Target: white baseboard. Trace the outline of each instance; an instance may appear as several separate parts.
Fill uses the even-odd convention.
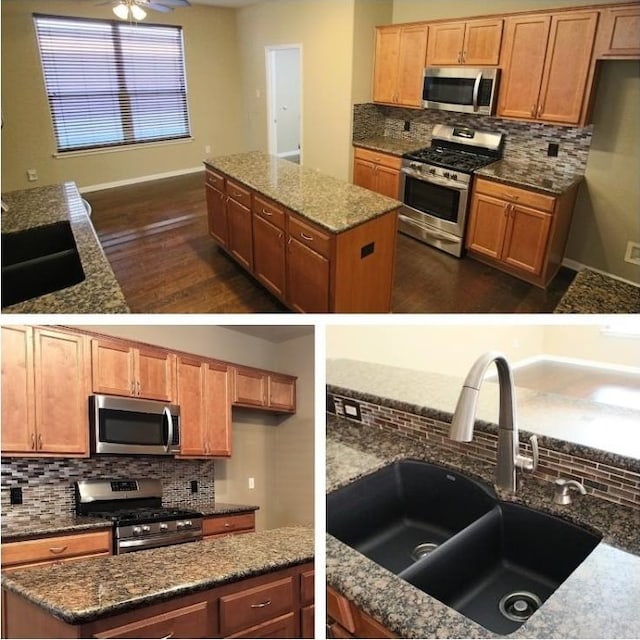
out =
[[[296,156],[300,155],[300,149],[292,151],[286,152],[281,152],[276,155],[280,158],[284,158],[289,157]]]
[[[100,190],[108,189],[135,184],[155,180],[204,171],[204,167],[201,166],[196,167],[149,175],[112,182],[86,186],[78,188],[80,193],[87,193]]]
[[[562,265],[579,272],[586,269],[596,272],[622,282],[636,286],[640,286],[640,283],[629,280],[621,277],[579,262],[568,258],[563,258]]]

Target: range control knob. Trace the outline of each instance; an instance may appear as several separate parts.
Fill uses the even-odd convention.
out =
[[[458,177],[457,174],[453,173],[451,173],[449,177],[454,181],[457,181]]]
[[[148,525],[144,525],[142,526],[142,530],[145,534],[146,533],[150,532],[150,526]]]
[[[430,174],[435,175],[436,173],[436,169],[434,168],[430,168],[429,171]]]
[[[134,535],[140,535],[142,532],[142,528],[138,526],[134,526],[132,530]]]
[[[180,530],[185,528],[185,523],[182,521],[177,521],[176,526],[177,529]]]
[[[159,525],[159,529],[162,531],[167,531],[168,529],[168,524],[166,523],[162,523]]]
[[[185,528],[192,528],[193,526],[193,524],[191,520],[186,520],[184,523]]]
[[[449,178],[451,177],[449,172],[445,171],[444,173],[443,171],[443,177],[448,179]]]

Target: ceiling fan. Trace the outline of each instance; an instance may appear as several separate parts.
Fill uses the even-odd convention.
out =
[[[132,20],[139,21],[144,19],[147,15],[146,10],[151,10],[163,12],[170,12],[176,7],[187,7],[191,5],[188,0],[108,0],[97,4],[101,5],[112,5],[114,14],[122,20]]]

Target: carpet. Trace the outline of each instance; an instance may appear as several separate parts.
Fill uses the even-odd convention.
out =
[[[553,313],[615,314],[632,314],[640,312],[640,287],[586,269],[579,272],[556,307]]]

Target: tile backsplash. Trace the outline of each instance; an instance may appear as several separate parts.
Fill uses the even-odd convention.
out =
[[[552,483],[558,478],[574,479],[583,484],[589,494],[616,503],[640,509],[640,474],[621,468],[541,446],[539,450],[539,464],[534,476]],[[356,395],[362,423],[374,426],[428,444],[433,444],[439,447],[462,453],[474,459],[495,464],[497,456],[497,434],[475,431],[472,443],[456,442],[448,438],[449,423],[390,407],[364,401]],[[327,394],[333,401],[334,414],[347,419],[351,418],[345,413],[343,402],[346,397],[333,394]],[[530,444],[520,444],[524,449],[523,454],[531,456]]]
[[[183,502],[213,502],[215,497],[214,484],[214,460],[178,460],[156,456],[105,456],[89,458],[31,458],[3,457],[1,463],[1,477],[0,490],[2,514],[14,517],[21,515],[58,515],[75,511],[73,482],[80,479],[123,478],[161,478],[163,485],[163,502],[167,504]],[[13,486],[22,488],[23,505],[10,505],[10,490]],[[190,480],[198,480],[198,493],[191,493]]]
[[[515,161],[541,163],[556,171],[576,172],[583,173],[586,167],[593,131],[593,125],[585,127],[567,127],[503,119],[494,117],[443,111],[431,109],[406,109],[366,103],[353,105],[353,140],[362,140],[369,137],[383,135],[404,140],[415,140],[419,145],[430,146],[433,126],[437,124],[456,125],[504,134],[503,158]],[[548,157],[547,152],[548,143],[558,143],[559,152],[557,157]],[[409,122],[409,131],[405,131],[405,122]]]

